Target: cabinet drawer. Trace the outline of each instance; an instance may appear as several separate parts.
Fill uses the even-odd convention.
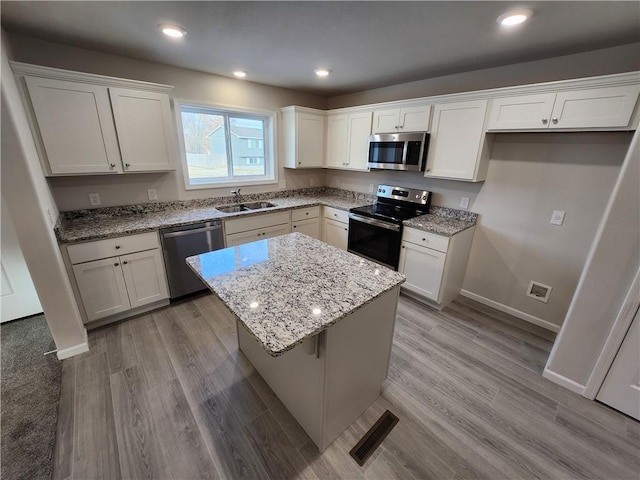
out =
[[[290,212],[288,211],[261,215],[244,218],[234,219],[225,221],[225,231],[226,235],[257,229],[268,227],[275,225],[280,225],[289,223],[290,219]]]
[[[320,208],[321,207],[317,206],[310,207],[297,209],[292,210],[291,216],[293,222],[306,219],[318,217],[320,214]]]
[[[403,234],[403,241],[409,242],[433,249],[442,252],[447,252],[449,241],[449,237],[434,234],[416,229],[406,228]]]
[[[135,252],[159,248],[159,244],[157,232],[150,232],[142,234],[123,237],[112,238],[90,242],[72,245],[67,247],[70,259],[72,264],[76,264]]]
[[[348,218],[348,211],[338,209],[331,207],[326,207],[325,205],[323,216],[329,219],[335,220],[342,223],[348,223],[349,219]]]

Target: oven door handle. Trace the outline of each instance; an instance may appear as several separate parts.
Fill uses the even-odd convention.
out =
[[[353,220],[361,222],[375,226],[389,230],[399,232],[402,226],[398,225],[389,223],[366,217],[352,213],[349,213],[348,217]]]

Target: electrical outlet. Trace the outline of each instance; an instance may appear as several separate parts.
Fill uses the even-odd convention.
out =
[[[374,191],[374,184],[369,184],[369,193],[373,193]]]
[[[468,209],[469,205],[469,197],[462,197],[460,201],[460,208],[467,209]]]
[[[148,199],[151,201],[158,200],[157,191],[156,189],[148,189]]]
[[[48,207],[46,211],[48,219],[48,220],[51,227],[55,226],[52,214],[50,209]]]
[[[315,177],[314,179],[313,177],[309,179],[309,184],[312,188],[315,184]]]
[[[98,193],[90,193],[89,196],[90,205],[93,206],[97,206],[101,205],[101,202],[100,197]]]
[[[553,211],[550,222],[551,224],[561,226],[563,223],[565,212],[563,211]]]

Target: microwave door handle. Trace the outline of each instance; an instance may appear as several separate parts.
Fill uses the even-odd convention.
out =
[[[361,222],[389,230],[396,231],[396,232],[400,231],[400,226],[398,225],[388,223],[377,220],[352,213],[349,213],[348,217],[352,220]]]
[[[405,140],[403,143],[403,148],[402,165],[406,166],[407,165],[407,161],[408,147],[409,142]]]

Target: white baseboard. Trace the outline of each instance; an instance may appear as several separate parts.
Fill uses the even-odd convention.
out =
[[[83,342],[83,343],[64,349],[57,351],[57,356],[59,360],[62,360],[89,351],[89,347],[88,342]]]
[[[460,293],[464,296],[471,299],[500,311],[504,312],[548,330],[555,332],[559,332],[559,326],[547,321],[516,309],[487,298],[476,294],[467,290],[462,289]]]
[[[585,390],[585,386],[574,381],[561,375],[549,370],[545,367],[543,373],[543,377],[578,394],[583,395]]]

